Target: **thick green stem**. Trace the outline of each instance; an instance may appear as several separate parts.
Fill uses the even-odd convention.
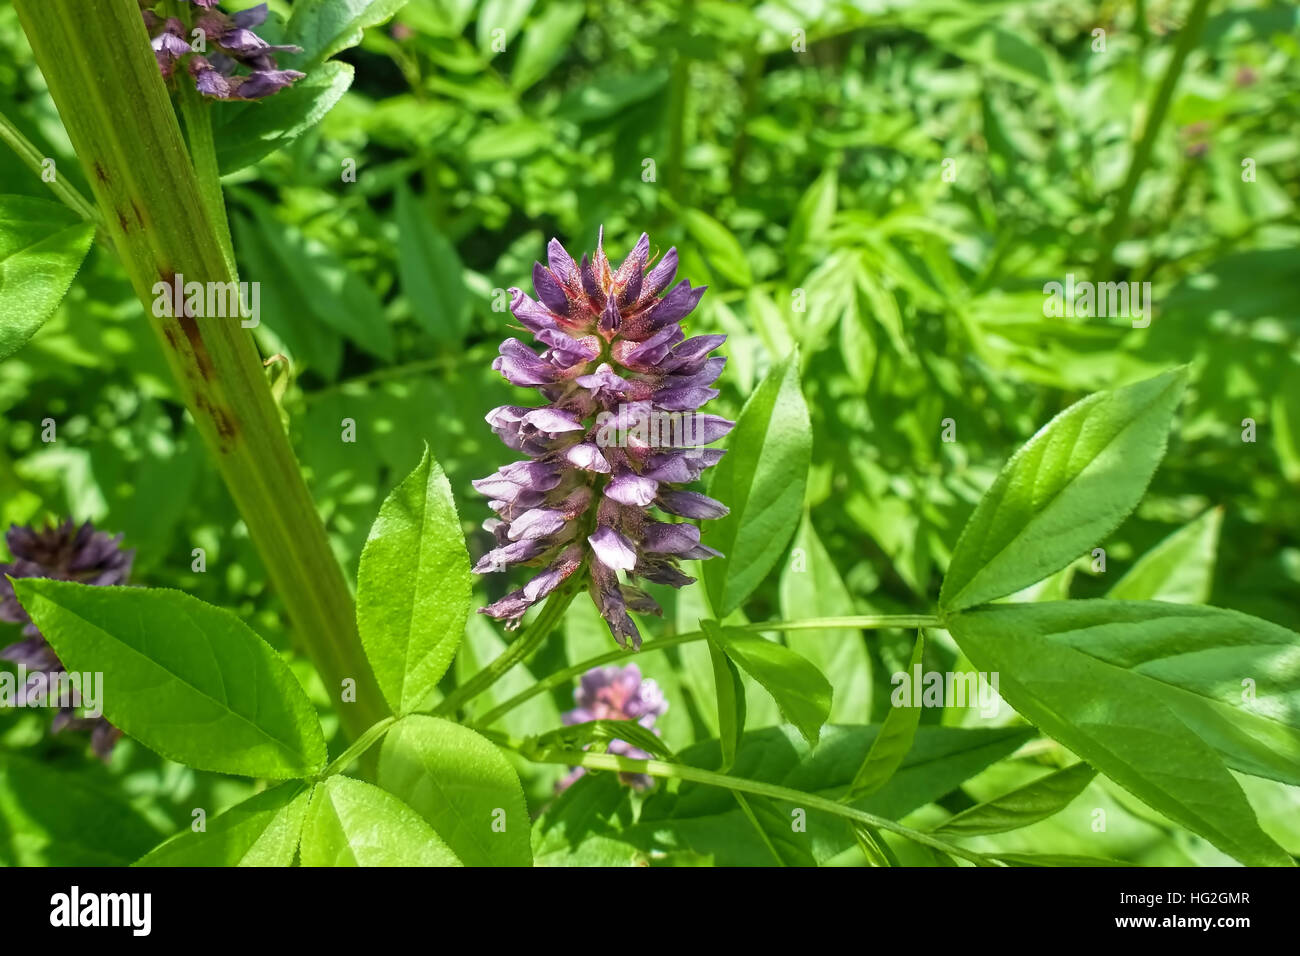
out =
[[[355,681],[355,702],[339,702],[341,719],[354,736],[389,714],[357,635],[352,598],[286,436],[256,349],[227,293],[221,315],[195,314],[187,298],[158,291],[199,282],[208,290],[231,289],[235,278],[195,173],[135,0],[15,0],[15,6],[75,150],[85,169],[109,235],[160,342],[182,397],[230,492],[293,623],[299,643],[314,662],[332,695],[340,695],[345,681]]]
[[[860,616],[813,619],[789,622],[766,622],[741,625],[736,629],[758,632],[807,630],[823,630],[849,628],[873,629],[927,627],[939,626],[939,619],[931,615],[865,615]],[[628,651],[617,649],[579,663],[549,675],[490,711],[476,722],[479,727],[489,727],[502,716],[533,697],[565,683],[593,668],[625,658]],[[660,638],[644,645],[639,653],[644,654],[705,639],[703,631],[692,631]]]
[[[1116,203],[1114,215],[1106,229],[1098,262],[1100,274],[1107,275],[1113,270],[1115,247],[1124,238],[1132,213],[1132,202],[1141,177],[1149,164],[1156,139],[1163,124],[1186,60],[1196,45],[1207,18],[1210,0],[1195,0],[1194,5],[1178,37],[1174,51],[1148,110],[1142,135],[1134,151]]]
[[[200,197],[216,229],[223,253],[227,260],[227,269],[233,275],[237,273],[232,241],[222,188],[212,128],[211,105],[203,101],[202,94],[186,83],[181,85],[180,104],[191,154],[200,191]]]

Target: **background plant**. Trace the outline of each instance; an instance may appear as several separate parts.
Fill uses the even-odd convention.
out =
[[[1227,703],[1242,678],[1278,673],[1272,715],[1294,714],[1292,677],[1263,666],[1295,641],[1298,324],[1287,280],[1295,271],[1294,10],[1271,4],[1202,5],[916,4],[876,14],[839,4],[797,13],[778,4],[530,4],[411,2],[391,25],[305,48],[330,110],[317,126],[243,106],[223,103],[211,113],[240,276],[264,281],[262,353],[288,356],[273,369],[290,435],[340,565],[355,570],[384,490],[398,485],[427,441],[467,519],[470,481],[500,464],[482,413],[519,396],[485,369],[503,330],[493,291],[522,284],[548,238],[591,237],[601,222],[620,251],[643,230],[683,251],[681,274],[711,286],[689,331],[729,334],[718,412],[742,422],[726,443],[755,470],[718,471],[735,520],[723,527],[729,559],[643,624],[648,642],[677,642],[636,659],[674,704],[660,720],[662,775],[726,773],[768,789],[743,798],[690,778],[635,798],[610,773],[586,775],[538,822],[537,861],[775,862],[926,861],[932,847],[880,833],[883,820],[921,830],[1042,779],[1025,804],[1061,812],[1003,834],[955,816],[944,842],[1003,860],[1089,855],[1140,863],[1278,861],[1276,844],[1296,853],[1293,727]],[[23,523],[51,515],[93,519],[137,549],[134,579],[229,608],[281,652],[294,644],[285,605],[203,448],[116,258],[98,242],[49,322],[3,364],[0,519]],[[976,508],[1008,457],[1056,413],[1095,390],[1140,381],[1186,362],[1188,379],[1162,465],[1125,496],[1132,518],[1085,528],[1085,507],[1049,527],[1078,529],[1059,568],[1041,549],[971,551],[962,528],[1017,528]],[[44,735],[45,714],[3,714],[5,827],[30,835],[19,861],[132,860],[190,820],[192,806],[231,807],[255,788],[238,779],[182,768],[125,739],[107,768],[84,759],[81,742]],[[579,601],[532,659],[465,704],[462,718],[549,765],[513,757],[534,815],[587,738],[523,743],[558,727],[578,673],[614,652],[599,620]],[[0,11],[0,110],[83,197],[93,184],[74,158],[12,10]],[[1053,724],[1040,685],[1064,668],[1106,682],[1105,698],[1151,704],[1133,719],[1185,741],[1171,767],[1116,748],[1116,734]],[[928,670],[998,669],[1006,698],[1045,738],[1005,712],[993,728],[953,708],[889,716],[890,677],[917,653]],[[1152,281],[1158,316],[1148,330],[1117,319],[1043,317],[1042,284],[1068,273]],[[834,628],[782,629],[777,643],[826,675],[832,726],[812,726],[827,695],[813,678],[792,689],[746,668],[737,626],[813,617],[854,618]],[[15,156],[4,155],[5,222],[25,221],[38,201],[53,245],[73,261],[92,235]],[[1130,482],[1161,445],[1180,385],[1152,385],[1161,414],[1138,415],[1127,398],[1091,399],[1083,408],[1145,434],[1124,455]],[[1165,633],[1216,662],[1216,681],[1182,693],[1138,694],[1168,666],[1140,651]],[[502,632],[473,616],[439,693],[454,692],[502,651]],[[808,804],[810,842],[790,834],[786,785],[834,802],[858,781],[863,821]],[[337,755],[349,739],[336,729],[337,692],[303,656],[288,654]],[[1057,600],[1119,598],[1210,604],[1273,621],[1288,631],[1220,612]],[[1168,771],[1195,765],[1222,811],[1212,813],[1172,785]],[[74,840],[93,804],[127,820],[93,848]],[[778,501],[779,533],[754,536],[736,502]],[[395,4],[351,4],[366,27],[390,15]],[[1165,109],[1154,109],[1183,41],[1188,45]],[[470,519],[459,526],[475,559],[490,543]],[[16,243],[5,247],[7,275],[27,275]],[[586,766],[616,768],[621,757],[587,751]],[[1100,772],[1085,778],[1052,738]],[[720,621],[712,640],[688,640],[704,620]],[[59,441],[40,442],[45,417],[59,421]],[[973,607],[1012,594],[1027,608]],[[358,423],[356,444],[339,441],[344,417]],[[192,571],[192,548],[205,548],[208,571]],[[940,441],[942,419],[954,419],[958,441]],[[1089,827],[1095,808],[1108,811],[1104,835]],[[1255,443],[1241,441],[1244,418],[1258,423]],[[1107,571],[1092,570],[1095,546],[1106,548]],[[792,30],[806,31],[806,53],[791,50]]]

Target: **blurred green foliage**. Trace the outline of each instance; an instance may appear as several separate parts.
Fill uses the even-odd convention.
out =
[[[656,248],[679,247],[682,277],[711,286],[689,329],[729,334],[718,412],[733,417],[766,370],[798,348],[815,437],[801,546],[812,554],[827,614],[929,610],[958,532],[1005,458],[1054,414],[1082,395],[1190,362],[1193,382],[1168,452],[1138,513],[1108,542],[1105,574],[1086,561],[1052,593],[1099,597],[1148,549],[1210,508],[1223,509],[1209,601],[1300,629],[1300,226],[1299,35],[1295,5],[1264,2],[1217,3],[1180,79],[1119,244],[1111,251],[1102,238],[1189,3],[776,0],[740,4],[715,0],[415,0],[343,56],[357,77],[325,120],[290,146],[228,176],[227,194],[242,278],[262,282],[262,348],[288,357],[285,419],[338,554],[350,577],[379,502],[429,445],[449,476],[474,558],[487,548],[486,505],[468,484],[511,458],[482,421],[486,410],[523,397],[488,367],[512,325],[502,289],[524,287],[550,236],[589,250],[602,224],[611,256],[622,256],[644,229]],[[133,581],[182,589],[236,611],[281,648],[293,643],[247,534],[174,394],[160,352],[111,252],[96,246],[56,317],[0,369],[0,524],[69,515],[122,534],[137,553]],[[84,191],[84,180],[10,6],[0,9],[0,108]],[[126,741],[103,776],[166,830],[188,824],[188,806],[233,801],[237,786],[165,764]],[[642,661],[674,706],[661,724],[670,747],[683,748],[716,732],[708,663],[699,644]],[[1082,278],[1151,282],[1155,321],[1138,329],[1125,317],[1046,317],[1044,283]],[[83,740],[42,736],[43,714],[0,714],[0,741],[59,764],[85,766]],[[1134,815],[1112,855],[1150,862],[1218,859],[1194,838],[1155,842],[1149,816]],[[539,674],[609,648],[603,624],[579,601],[565,635],[533,663]],[[888,673],[905,667],[915,634],[887,632],[866,642],[876,676],[860,700],[877,721],[888,708]],[[474,619],[456,672],[462,677],[501,646],[495,624]],[[784,559],[737,616],[759,620],[781,616]],[[506,718],[530,717],[520,733],[550,730],[572,691],[563,687]],[[695,628],[701,598],[691,590],[670,596],[656,633]],[[43,196],[43,185],[10,154],[0,154],[3,192]],[[527,770],[532,799],[544,799],[559,770]],[[776,712],[752,692],[748,727],[772,725]],[[1070,853],[1059,818],[1036,827]],[[926,651],[953,667],[954,647],[941,639]],[[484,604],[507,588],[493,576],[480,584]],[[1024,779],[1015,767],[999,763],[994,784]],[[40,441],[43,419],[56,419],[58,442]],[[206,573],[190,570],[195,547],[206,549]],[[356,443],[341,441],[344,419],[356,421]],[[944,419],[953,419],[956,442],[941,441]],[[1256,441],[1243,442],[1243,419],[1256,423]],[[1004,789],[983,781],[973,799]]]

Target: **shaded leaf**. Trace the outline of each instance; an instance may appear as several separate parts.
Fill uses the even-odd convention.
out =
[[[311,791],[304,783],[290,782],[257,794],[208,821],[204,832],[185,831],[162,844],[138,861],[136,866],[197,867],[257,866],[286,867],[291,865],[297,852]]]
[[[1095,776],[1095,771],[1085,763],[1079,763],[1045,775],[1021,787],[961,812],[931,830],[933,834],[947,836],[965,836],[1005,832],[1027,826],[1054,815],[1080,795]]]
[[[52,314],[67,292],[89,248],[95,232],[94,227],[60,204],[21,196],[0,196],[0,361],[19,350]]]
[[[779,558],[799,521],[812,447],[811,423],[799,383],[797,355],[773,367],[746,403],[729,438],[727,452],[712,472],[709,494],[732,509],[725,517],[707,523],[702,535],[702,542],[722,552],[725,557],[704,561],[703,576],[715,616],[724,617],[741,604],[756,589]]]
[[[468,866],[531,866],[530,823],[521,786],[513,768],[496,746],[466,727],[435,717],[414,716],[404,719],[386,736],[381,749],[378,779],[381,785],[413,806]]]
[[[326,750],[317,715],[285,661],[233,613],[207,604],[176,590],[91,586],[46,579],[26,578],[15,581],[15,590],[23,606],[69,670],[104,673],[104,714],[112,723],[159,754],[197,769],[275,779],[309,776],[325,767]]]
[[[784,718],[794,724],[809,743],[815,745],[821,728],[827,719],[831,708],[832,690],[824,675],[807,660],[786,647],[748,632],[717,626],[715,622],[702,622],[711,645],[719,649],[742,670],[759,683],[775,700]]]

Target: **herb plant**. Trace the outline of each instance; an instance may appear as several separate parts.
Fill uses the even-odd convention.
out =
[[[0,585],[0,863],[169,866],[904,865],[1292,864],[1300,849],[1300,541],[1300,337],[1294,299],[1298,162],[1289,125],[1270,105],[1295,100],[1294,24],[1271,6],[1052,4],[749,4],[344,0],[217,4],[216,0],[18,0],[1,14],[0,158],[0,517],[8,528]]]

